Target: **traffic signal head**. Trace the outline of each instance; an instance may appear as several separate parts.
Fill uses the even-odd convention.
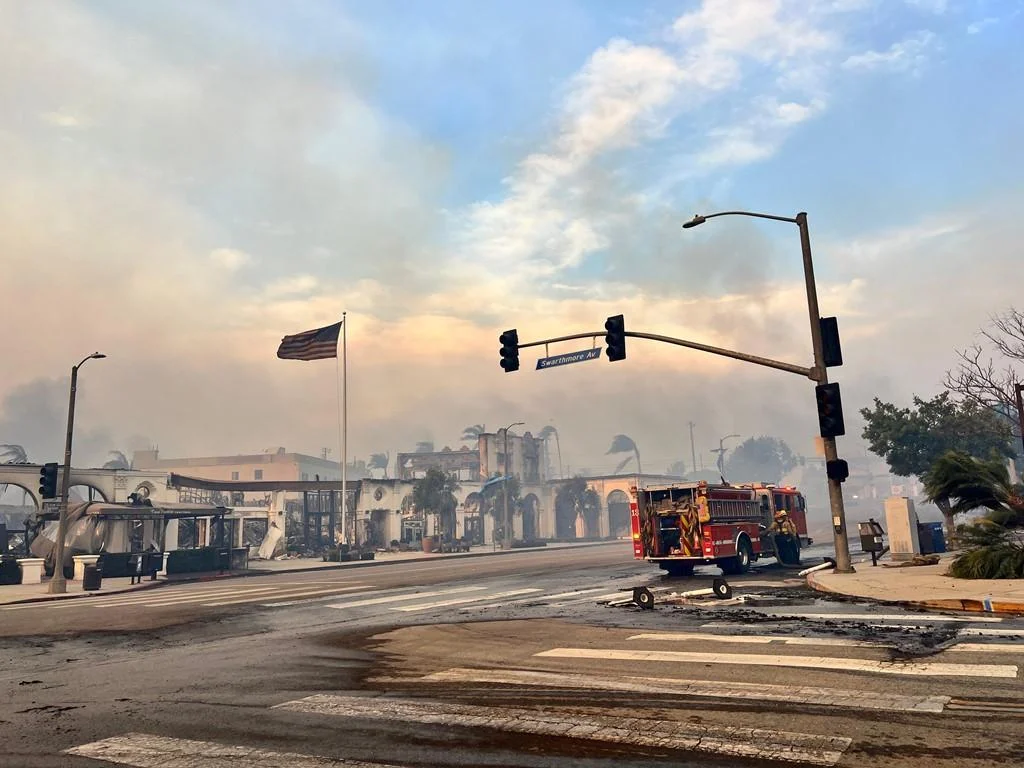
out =
[[[815,390],[817,400],[820,434],[824,438],[832,438],[846,434],[845,430],[839,384],[834,382],[817,386]]]
[[[57,492],[58,464],[54,462],[43,465],[40,469],[39,492],[41,498],[48,499],[57,498]]]
[[[836,317],[825,317],[819,319],[823,350],[823,364],[827,367],[834,367],[843,365],[843,360],[837,321]]]
[[[618,361],[626,358],[625,337],[624,318],[622,314],[614,316],[608,317],[605,324],[606,332],[605,340],[606,344],[606,353],[610,361]]]
[[[519,369],[518,341],[517,329],[511,329],[501,334],[499,340],[501,345],[500,352],[501,359],[500,364],[505,372],[512,372]]]

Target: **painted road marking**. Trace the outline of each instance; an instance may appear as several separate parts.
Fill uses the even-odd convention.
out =
[[[496,605],[474,606],[468,606],[460,610],[468,611],[520,605],[528,605],[536,603],[542,603],[547,604],[551,601],[601,591],[606,588],[602,587],[597,589],[581,590],[550,595],[541,595],[530,598],[526,598],[510,601]]]
[[[396,611],[411,612],[420,611],[468,603],[494,600],[544,591],[537,588],[529,588],[509,591],[487,595],[480,595],[447,600],[431,603],[394,607],[390,609]]]
[[[366,590],[366,587],[360,586],[324,588],[312,590],[293,591],[276,593],[275,596],[285,598],[292,598],[305,597],[317,595],[339,595],[344,592],[361,591]],[[257,596],[252,596],[245,598],[239,598],[223,601],[201,603],[202,605],[210,607],[225,606],[255,602],[268,599],[268,595],[262,594]]]
[[[980,636],[1009,637],[1024,637],[1024,629],[977,628],[964,628],[957,631],[961,635]]]
[[[778,643],[788,645],[891,649],[895,644],[840,638],[820,638],[744,635],[728,635],[693,633],[645,633],[628,637],[627,640],[687,641],[753,644]],[[961,651],[980,652],[1024,652],[1024,644],[996,643],[961,643],[941,650],[944,652]]]
[[[326,607],[337,609],[343,609],[398,602],[420,598],[432,597],[474,591],[486,590],[484,586],[472,586],[442,590],[394,595],[384,597],[351,601],[340,603],[331,604]]]
[[[630,661],[668,661],[713,664],[810,668],[903,675],[1017,678],[1018,667],[1014,665],[953,664],[934,662],[903,662],[809,656],[789,656],[687,652],[683,651],[657,651],[581,648],[557,648],[533,654],[538,657],[571,658]]]
[[[773,701],[844,708],[895,711],[941,713],[945,704],[950,700],[950,696],[910,696],[881,692],[751,683],[644,677],[603,677],[579,674],[513,670],[456,668],[427,675],[421,679],[426,682],[466,682],[538,686],[562,688],[656,693],[700,697]]]
[[[287,766],[291,768],[402,768],[395,765],[320,757],[224,744],[135,733],[129,733],[63,750],[65,754],[73,755],[120,765],[134,766],[138,768],[264,768],[268,766]]]
[[[134,595],[126,599],[116,599],[110,598],[93,601],[89,601],[89,604],[99,607],[111,607],[143,604],[154,601],[161,602],[169,602],[216,599],[245,594],[268,594],[276,591],[279,587],[255,587],[212,590],[196,590],[189,592],[176,592],[172,593],[161,589],[154,590],[148,595]]]
[[[598,602],[607,600],[620,599],[627,597],[631,598],[630,591],[617,591],[597,596],[567,601],[559,604],[563,606],[589,602]]]
[[[828,766],[835,766],[852,742],[849,738],[751,728],[711,725],[652,718],[591,715],[567,710],[560,712],[548,707],[541,711],[508,707],[490,707],[429,700],[319,694],[279,705],[273,708],[298,712],[377,721],[385,720],[435,724],[452,727],[469,727],[615,743],[693,751],[723,755]]]
[[[837,613],[833,614],[827,613],[785,613],[765,612],[766,616],[773,618],[794,618],[844,620],[877,621],[886,621],[891,620],[896,621],[919,620],[934,622],[998,623],[1004,620],[998,617],[968,617],[939,615],[918,617],[914,615],[902,614],[861,614],[851,613],[847,614]]]
[[[105,607],[111,607],[121,605],[131,605],[156,600],[182,599],[191,594],[213,595],[228,591],[228,587],[222,587],[215,590],[205,590],[190,593],[179,589],[172,590],[160,587],[109,595],[97,594],[93,596],[11,606],[7,609],[29,608],[43,606],[57,608],[80,608],[84,606]],[[253,590],[266,591],[277,589],[276,587],[250,587],[249,591]],[[235,586],[230,591],[236,591],[240,588]]]

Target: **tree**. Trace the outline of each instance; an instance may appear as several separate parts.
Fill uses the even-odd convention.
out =
[[[474,425],[471,425],[464,428],[461,440],[468,441],[476,441],[482,434],[486,433],[486,426],[483,424],[478,424]]]
[[[599,528],[600,498],[583,477],[577,476],[559,486],[555,499],[556,521],[556,533],[559,538],[575,538],[576,518],[582,513],[587,533],[592,536]]]
[[[512,475],[506,479],[486,486],[483,493],[485,509],[497,523],[497,527],[503,528],[505,524],[504,515],[506,493],[508,497],[508,507],[511,517],[522,513],[522,493],[520,480]]]
[[[637,467],[637,472],[642,474],[642,468],[638,448],[633,439],[628,436],[623,434],[619,434],[614,437],[610,448],[606,453],[606,455],[619,453],[632,452],[634,456],[630,456],[623,460],[615,469],[613,474],[617,474],[623,469],[630,459],[635,459]]]
[[[551,425],[545,425],[540,431],[538,436],[545,442],[553,435],[555,439],[557,455],[558,460],[559,478],[563,477],[562,459],[560,449],[560,443],[559,434],[556,428]]]
[[[131,462],[124,453],[118,450],[108,451],[108,453],[112,458],[103,464],[102,468],[105,469],[126,470],[131,469]]]
[[[982,342],[957,351],[958,361],[956,368],[946,372],[944,386],[965,400],[996,411],[1005,417],[1019,440],[1020,431],[1015,392],[1016,385],[1024,382],[1021,372],[1024,368],[1024,313],[1012,307],[1006,312],[992,316],[988,328],[981,330]]]
[[[460,487],[455,477],[436,468],[430,468],[423,477],[417,480],[413,488],[413,503],[418,511],[435,516],[435,530],[448,538],[454,537],[457,502],[454,494]]]
[[[1020,534],[1024,526],[1024,486],[1011,484],[1006,464],[997,459],[980,460],[962,452],[950,451],[939,458],[923,479],[929,500],[946,502],[954,514],[981,508],[988,509],[987,514],[975,523],[957,528],[958,542],[967,550],[954,560],[950,571],[952,575],[963,578],[1024,578],[1024,537]]]
[[[731,480],[742,482],[762,481],[772,483],[779,483],[783,476],[797,465],[797,461],[791,449],[783,440],[769,436],[750,437],[734,449],[725,463],[725,475]]]
[[[388,469],[390,462],[390,455],[389,451],[384,453],[375,453],[371,455],[366,465],[368,470],[378,469],[382,470],[384,479],[388,479]]]
[[[1012,437],[1007,421],[975,401],[958,402],[951,399],[949,390],[927,401],[915,396],[912,408],[901,408],[875,398],[873,409],[863,408],[860,412],[866,423],[862,436],[869,444],[871,451],[885,459],[894,475],[905,477],[914,476],[923,477],[947,451],[958,451],[976,458],[987,459],[996,456],[1009,457],[1013,455],[1011,444]],[[948,538],[952,541],[955,537],[954,511],[948,500],[940,496],[934,501],[944,515]]]
[[[675,476],[684,477],[686,476],[686,468],[685,463],[681,460],[677,460],[666,469],[666,474]]]

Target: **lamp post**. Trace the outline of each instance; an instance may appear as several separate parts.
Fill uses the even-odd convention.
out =
[[[810,378],[820,385],[828,383],[827,371],[824,362],[824,352],[807,217],[805,212],[797,213],[795,218],[743,211],[726,211],[705,215],[698,215],[681,226],[688,229],[702,224],[709,219],[724,216],[744,216],[785,222],[798,225],[800,237],[814,360]],[[829,478],[828,484],[836,554],[836,571],[842,573],[853,573],[847,535],[841,480]],[[822,438],[826,462],[838,459],[835,437]]]
[[[725,454],[724,442],[729,439],[736,438],[740,438],[741,436],[737,434],[732,434],[720,438],[720,445],[719,449],[712,449],[712,452],[718,454],[717,464],[720,475],[724,475],[724,452]]]
[[[516,422],[504,428],[504,461],[503,472],[504,476],[503,491],[503,548],[507,550],[511,549],[512,541],[511,520],[509,512],[509,505],[508,501],[509,493],[509,482],[511,478],[510,471],[510,461],[508,441],[508,430],[515,426],[524,425],[524,422]]]
[[[49,592],[55,594],[66,593],[66,581],[63,570],[65,543],[67,524],[74,417],[78,370],[90,359],[104,359],[106,355],[96,352],[85,358],[72,368],[71,377],[64,462],[59,505],[59,515],[58,530],[55,546],[54,572],[49,585]]]

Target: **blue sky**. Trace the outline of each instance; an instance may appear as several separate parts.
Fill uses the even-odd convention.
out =
[[[901,402],[939,390],[943,373],[991,314],[1019,301],[1024,109],[1022,0],[684,0],[678,2],[254,1],[0,3],[0,149],[9,162],[0,183],[0,252],[5,253],[3,324],[32,326],[54,343],[8,335],[2,354],[20,363],[0,383],[0,442],[59,444],[18,413],[61,412],[61,372],[92,348],[108,353],[80,417],[98,451],[154,441],[179,454],[250,450],[276,443],[315,453],[333,442],[334,377],[321,366],[283,366],[272,355],[280,336],[350,316],[354,417],[350,443],[357,454],[409,448],[416,440],[456,441],[463,424],[556,420],[577,465],[609,469],[603,446],[614,433],[631,432],[656,464],[680,458],[679,424],[698,417],[708,435],[773,433],[806,452],[815,428],[805,383],[703,356],[636,344],[627,363],[506,378],[497,367],[496,334],[515,325],[524,339],[600,326],[607,314],[625,313],[628,326],[806,363],[809,347],[796,231],[784,225],[723,218],[684,233],[678,225],[694,213],[736,208],[810,216],[823,313],[839,316],[847,362],[841,373],[851,412],[877,394]],[[855,424],[846,440],[859,452]]]

